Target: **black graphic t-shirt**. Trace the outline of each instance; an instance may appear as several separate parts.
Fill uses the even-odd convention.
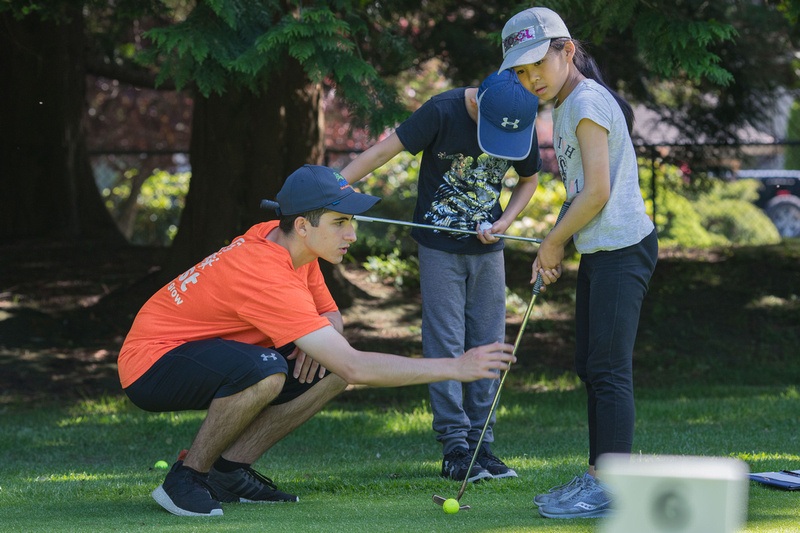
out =
[[[519,161],[511,161],[489,156],[480,149],[477,136],[477,125],[467,111],[465,100],[465,88],[456,88],[434,96],[398,127],[395,133],[407,151],[416,154],[423,150],[418,183],[418,194],[413,220],[417,223],[449,227],[473,231],[478,223],[496,221],[502,214],[499,199],[503,178],[512,165],[520,176],[531,176],[540,170],[541,164],[536,137],[529,158]],[[472,254],[492,252],[503,248],[503,240],[489,245],[482,244],[475,235],[414,228],[411,236],[421,245],[449,253]]]

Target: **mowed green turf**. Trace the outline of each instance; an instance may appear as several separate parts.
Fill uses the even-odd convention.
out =
[[[526,392],[519,382],[509,381],[500,402],[494,451],[518,471],[519,479],[496,480],[468,486],[461,501],[473,509],[449,516],[430,500],[434,494],[455,498],[460,484],[439,479],[440,445],[434,441],[426,387],[351,390],[278,445],[255,465],[283,490],[300,495],[298,504],[224,504],[224,517],[192,518],[174,516],[161,509],[149,495],[162,481],[166,471],[152,468],[158,459],[172,463],[182,447],[188,447],[204,413],[148,414],[119,398],[86,401],[73,406],[4,407],[1,420],[0,527],[3,531],[236,531],[305,532],[448,531],[469,532],[558,531],[581,532],[598,530],[600,519],[558,521],[540,518],[531,501],[534,495],[583,471],[586,461],[585,394],[573,379],[565,376],[549,390]],[[800,394],[795,387],[687,386],[683,388],[640,390],[637,399],[637,426],[635,452],[739,457],[754,471],[800,469]],[[787,532],[800,530],[800,495],[750,483],[747,532]]]
[[[2,393],[0,407],[0,531],[157,531],[374,532],[378,531],[431,532],[598,531],[599,519],[558,521],[540,518],[531,501],[533,496],[582,472],[586,466],[585,396],[571,369],[575,272],[573,268],[537,302],[520,357],[504,387],[498,414],[494,451],[519,472],[521,478],[470,485],[461,500],[473,509],[448,516],[430,500],[434,494],[454,498],[460,484],[438,478],[442,450],[432,434],[426,387],[351,390],[278,445],[255,465],[282,489],[300,496],[299,504],[225,504],[223,518],[188,518],[169,515],[149,495],[162,481],[166,471],[151,468],[159,459],[172,463],[180,450],[189,446],[204,413],[147,414],[120,398],[33,407],[16,401],[13,389]],[[797,356],[800,343],[800,239],[789,239],[776,246],[737,249],[686,257],[668,254],[659,261],[643,310],[635,357],[637,410],[634,452],[735,457],[745,460],[752,471],[800,470],[800,360]],[[750,483],[746,532],[800,532],[800,495]],[[529,300],[529,253],[517,258],[508,248],[508,285],[522,295],[522,307]],[[401,354],[407,340],[392,339],[391,349]],[[408,337],[418,354],[418,329],[410,330]],[[507,328],[513,338],[518,322]]]

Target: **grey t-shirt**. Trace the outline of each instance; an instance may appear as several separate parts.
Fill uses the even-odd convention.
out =
[[[611,93],[593,80],[587,79],[580,82],[572,92],[553,112],[554,129],[553,136],[555,151],[560,173],[567,192],[567,201],[571,201],[584,187],[584,174],[580,149],[575,130],[582,119],[589,119],[608,131],[610,167],[610,195],[608,201],[601,211],[573,237],[578,252],[582,254],[605,250],[615,250],[636,244],[653,231],[654,225],[646,213],[638,178],[638,166],[635,152],[622,111]]]

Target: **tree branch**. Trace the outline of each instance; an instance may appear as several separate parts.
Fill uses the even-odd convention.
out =
[[[155,83],[156,77],[150,70],[130,64],[120,65],[114,62],[107,61],[103,58],[95,56],[90,56],[87,61],[87,72],[99,76],[115,80],[138,87],[163,90],[176,90],[175,84],[171,81],[162,82],[157,88]]]

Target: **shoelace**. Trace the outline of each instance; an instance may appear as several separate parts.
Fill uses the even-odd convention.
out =
[[[271,479],[263,475],[251,468],[247,466],[246,470],[253,478],[262,483],[268,487],[273,490],[277,490],[277,487]]]
[[[556,486],[552,487],[548,492],[555,492],[560,490],[565,489],[582,484],[582,478],[577,476],[570,481],[566,483]]]
[[[484,457],[486,458],[490,461],[494,463],[503,463],[500,459],[484,449],[483,449],[479,455],[479,457]]]
[[[215,500],[219,499],[211,486],[207,481],[207,477],[188,468],[182,468],[181,470],[185,472],[184,476],[189,479],[191,483],[199,488],[204,490],[208,492],[211,497]]]
[[[605,495],[606,491],[597,483],[584,483],[578,488],[574,489],[563,496],[560,501],[565,502],[577,501],[581,499],[586,500],[595,494],[600,493]]]

